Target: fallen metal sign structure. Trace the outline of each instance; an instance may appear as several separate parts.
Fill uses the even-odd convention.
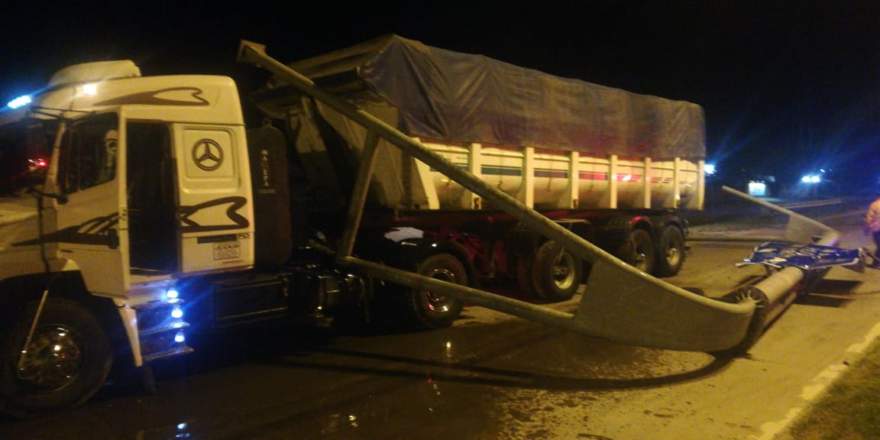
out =
[[[732,303],[700,296],[639,271],[508,195],[488,185],[475,176],[457,167],[422,144],[360,108],[319,88],[308,78],[266,54],[265,46],[242,40],[238,54],[239,61],[263,68],[304,95],[329,107],[368,131],[348,210],[346,230],[336,252],[337,261],[371,276],[417,289],[426,289],[515,316],[584,334],[626,344],[676,350],[737,353],[746,351],[760,335],[768,322],[767,310],[783,301],[804,275],[796,268],[787,268],[745,291]],[[401,270],[351,256],[376,158],[376,145],[380,137],[518,219],[525,226],[557,242],[574,255],[592,264],[587,291],[573,314]],[[786,236],[809,237],[818,234],[833,235],[825,245],[836,241],[836,233],[826,226],[788,210],[771,205],[771,209],[781,210],[790,216]]]
[[[788,267],[795,267],[805,271],[822,270],[837,266],[858,270],[864,266],[864,255],[860,249],[845,249],[837,247],[774,241],[767,241],[757,246],[751,255],[737,266],[756,265],[762,265],[777,269]]]
[[[754,343],[766,327],[782,314],[809,282],[816,281],[824,276],[829,268],[823,268],[819,270],[806,270],[791,264],[780,268],[762,281],[739,292],[739,298],[752,298],[758,304],[753,318],[749,335],[740,345],[740,349],[746,349]],[[771,210],[789,216],[784,235],[785,240],[795,243],[813,243],[819,246],[829,247],[838,244],[840,237],[839,232],[813,219],[725,186],[721,189],[730,194],[742,198]]]

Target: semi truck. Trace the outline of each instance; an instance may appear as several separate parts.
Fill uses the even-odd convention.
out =
[[[481,305],[522,317],[632,344],[710,351],[731,348],[746,336],[754,303],[726,304],[691,294],[653,277],[675,275],[684,263],[686,227],[680,209],[701,209],[705,197],[703,111],[695,105],[557,77],[483,57],[442,50],[394,35],[287,65],[267,56],[262,46],[243,41],[239,57],[272,73],[266,86],[249,96],[265,123],[246,130],[237,84],[230,77],[202,75],[143,76],[138,66],[127,60],[79,64],[59,70],[44,89],[0,113],[4,175],[0,210],[0,344],[0,393],[8,406],[31,411],[82,404],[103,385],[114,361],[144,367],[154,360],[190,353],[189,332],[299,316],[322,319],[353,310],[365,319],[380,314],[412,327],[437,328],[451,325],[466,304]],[[588,279],[590,301],[600,301],[602,290],[618,289],[617,302],[579,306],[620,317],[617,323],[559,312],[533,303],[569,299]],[[677,312],[653,324],[642,317],[664,307]],[[626,291],[657,299],[656,307],[632,302]],[[678,312],[692,309],[702,317],[683,324]]]

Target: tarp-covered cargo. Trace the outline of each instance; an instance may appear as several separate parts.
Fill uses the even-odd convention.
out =
[[[703,111],[695,104],[636,94],[575,80],[563,79],[479,56],[437,49],[393,35],[328,54],[293,63],[291,67],[315,81],[320,88],[341,97],[406,134],[419,138],[428,149],[526,204],[544,209],[571,208],[702,208]],[[312,193],[322,195],[313,206],[341,209],[351,190],[352,181],[368,133],[365,128],[320,102],[306,98],[278,78],[251,97],[267,115],[287,122],[289,136]],[[370,200],[381,206],[397,209],[480,209],[480,203],[468,190],[380,139]]]
[[[615,154],[625,157],[651,157],[656,160],[679,158],[697,160],[705,157],[704,122],[701,106],[691,103],[632,93],[579,80],[563,78],[520,67],[479,55],[466,54],[432,47],[413,40],[391,35],[345,49],[293,63],[292,67],[321,84],[345,92],[365,92],[377,96],[398,110],[397,127],[409,135],[449,143],[478,143],[579,151],[596,156]]]

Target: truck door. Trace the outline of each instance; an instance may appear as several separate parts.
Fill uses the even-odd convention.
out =
[[[121,154],[125,152],[120,130],[120,116],[115,113],[104,113],[81,118],[68,124],[62,136],[57,158],[57,179],[58,191],[67,196],[66,202],[60,201],[56,203],[56,230],[45,234],[45,242],[57,244],[60,258],[72,260],[79,268],[89,292],[116,296],[125,294],[129,283],[127,243],[127,222],[125,216],[120,214],[125,212],[125,182]]]
[[[215,126],[188,124],[174,124],[175,154],[179,187],[178,193],[179,247],[181,251],[181,270],[186,273],[220,270],[247,267],[253,265],[253,208],[251,198],[251,184],[247,155],[247,147],[243,127]]]

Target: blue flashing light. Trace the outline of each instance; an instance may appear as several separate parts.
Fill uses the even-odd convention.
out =
[[[174,337],[174,342],[177,343],[184,343],[186,339],[184,333],[182,332],[178,332]]]
[[[17,109],[32,103],[32,99],[30,95],[22,95],[8,102],[7,105],[10,109]]]
[[[173,300],[177,300],[179,297],[179,291],[173,288],[167,290],[165,294],[166,300],[170,301],[168,302],[173,302]]]
[[[171,314],[171,318],[178,319],[182,318],[184,314],[182,309],[178,307],[176,307],[172,310]]]
[[[714,175],[717,171],[716,165],[713,163],[706,163],[704,166],[704,171],[706,175]]]

